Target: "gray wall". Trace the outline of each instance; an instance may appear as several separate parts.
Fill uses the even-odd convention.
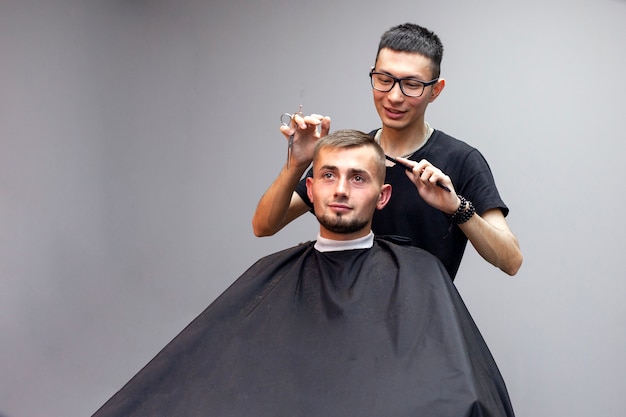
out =
[[[109,0],[0,0],[0,412],[10,417],[89,416],[251,264],[264,255],[315,237],[317,227],[311,215],[299,220],[275,237],[259,239],[252,236],[250,222],[257,200],[278,172],[286,154],[285,139],[278,133],[279,115],[303,103],[305,111],[332,115],[334,128],[372,129],[378,125],[367,77],[381,32],[393,25],[413,20],[438,32],[446,47],[442,71],[448,86],[426,115],[431,124],[478,147],[490,162],[503,196],[512,209],[509,220],[521,243],[526,260],[519,274],[511,279],[481,260],[470,247],[456,283],[499,364],[519,416],[625,416],[626,282],[623,269],[625,223],[625,147],[626,2],[621,0],[431,1],[291,1]]]

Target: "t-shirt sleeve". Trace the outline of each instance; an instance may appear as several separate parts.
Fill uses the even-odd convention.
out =
[[[502,212],[504,216],[508,215],[509,210],[498,192],[492,172],[486,160],[478,150],[475,149],[468,154],[463,164],[462,172],[466,173],[460,176],[467,179],[461,188],[458,192],[473,203],[478,213],[481,214],[488,210],[495,208],[499,208]]]

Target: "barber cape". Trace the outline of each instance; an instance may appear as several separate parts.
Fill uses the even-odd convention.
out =
[[[94,417],[166,417],[221,416],[244,417],[367,417],[420,416],[427,417],[514,416],[504,382],[487,346],[451,280],[439,260],[423,250],[376,238],[371,248],[319,253],[310,242],[262,258],[239,278],[119,391],[95,413]]]

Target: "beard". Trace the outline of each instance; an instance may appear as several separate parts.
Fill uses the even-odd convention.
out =
[[[368,220],[359,218],[346,219],[339,215],[316,215],[319,222],[324,228],[331,232],[341,234],[351,234],[363,230],[368,224]]]

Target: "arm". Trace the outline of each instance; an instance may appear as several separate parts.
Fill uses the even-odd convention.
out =
[[[523,259],[517,238],[511,231],[500,209],[491,209],[482,214],[482,217],[475,213],[465,224],[458,225],[477,251],[486,261],[499,268],[507,274],[512,276],[516,274],[521,266]]]
[[[330,118],[317,115],[303,117],[296,116],[295,121],[297,128],[290,126],[282,126],[281,131],[287,138],[296,130],[292,151],[290,165],[285,164],[280,173],[259,201],[252,220],[253,231],[256,236],[270,236],[276,233],[293,220],[308,211],[309,207],[294,191],[300,179],[312,160],[315,143],[320,137],[327,135],[330,128]],[[322,126],[318,131],[318,125]]]
[[[302,174],[302,171],[299,175],[292,172],[298,168],[287,168],[286,164],[279,175],[262,197],[258,204],[252,220],[253,231],[256,237],[270,236],[276,233],[293,220],[305,213],[309,209],[306,204],[294,190]]]
[[[490,209],[480,215],[474,214],[466,223],[458,225],[477,251],[485,260],[510,275],[515,275],[521,266],[523,258],[517,239],[510,229],[500,209]],[[424,159],[418,163],[402,158],[397,159],[407,167],[407,175],[416,186],[421,197],[430,205],[448,214],[454,213],[461,204],[450,178]],[[438,182],[449,188],[449,192],[436,185]]]

